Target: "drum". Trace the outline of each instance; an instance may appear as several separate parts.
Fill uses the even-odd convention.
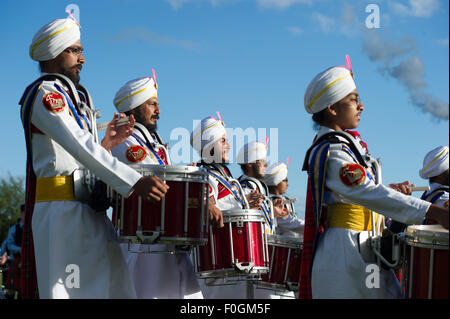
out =
[[[117,193],[109,194],[113,199],[114,214],[113,222],[119,231],[119,240],[124,243],[161,244],[169,244],[185,246],[203,245],[207,242],[208,222],[208,204],[207,197],[209,184],[208,179],[208,172],[203,168],[191,166],[163,166],[151,165],[129,165],[144,176],[152,175],[157,176],[170,187],[165,196],[161,201],[154,203],[143,199],[135,194],[125,199]]]
[[[278,235],[268,235],[268,248],[270,264],[269,272],[263,275],[261,281],[257,283],[258,286],[278,290],[286,290],[297,291],[299,282],[303,238],[290,237]]]
[[[402,269],[402,287],[408,299],[447,299],[449,296],[449,257],[448,253],[449,245],[449,232],[440,225],[414,225],[408,227],[405,231],[402,238],[402,242],[404,261]]]
[[[209,235],[209,242],[204,246],[194,248],[194,265],[197,278],[231,278],[237,281],[260,279],[261,274],[268,272],[269,268],[269,264],[267,246],[267,237],[265,226],[264,218],[260,211],[256,210],[248,210],[237,209],[233,210],[223,211],[223,219],[224,227],[220,228],[210,228]]]

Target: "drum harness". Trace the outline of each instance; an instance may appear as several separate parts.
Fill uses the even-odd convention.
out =
[[[267,185],[259,180],[255,178],[246,175],[242,175],[238,180],[241,185],[246,184],[253,190],[258,190],[260,194],[264,195],[264,200],[262,205],[261,210],[264,214],[268,224],[271,230],[275,229],[277,225],[276,220],[273,213],[273,203],[269,196],[269,191]]]
[[[148,134],[148,131],[146,127],[140,123],[136,122],[134,126],[134,128],[140,132],[144,137],[145,141],[151,148],[157,152],[159,149],[163,149],[164,153],[165,152],[168,165],[171,165],[171,163],[168,151],[169,147],[167,143],[165,145],[164,143],[158,132],[155,131],[153,134],[154,134],[156,138],[156,142],[155,140],[151,134]]]
[[[67,100],[73,117],[78,124],[82,129],[86,129],[83,125],[80,116],[86,123],[87,129],[93,136],[96,143],[98,143],[98,136],[96,120],[101,117],[100,111],[95,109],[91,96],[87,89],[80,84],[77,89],[71,80],[64,75],[56,73],[47,73],[42,76],[32,83],[39,81],[55,81],[56,78],[63,83],[68,89],[67,91],[55,82],[54,86]],[[72,173],[74,197],[78,201],[89,204],[94,210],[101,210],[91,206],[96,206],[94,197],[98,197],[92,195],[99,179],[92,174],[87,168],[79,168]],[[82,93],[86,100],[86,102],[80,99],[79,93]]]
[[[378,266],[386,269],[393,268],[398,268],[400,265],[400,238],[401,234],[394,234],[385,228],[384,218],[379,218],[377,226],[375,223],[375,216],[373,211],[371,211],[371,216],[372,230],[358,233],[358,246],[360,254],[365,261],[371,263],[376,262]],[[366,168],[374,167],[376,173],[375,180],[376,184],[382,184],[381,167],[381,160],[373,158],[368,151],[366,155],[361,154],[358,147],[355,142],[354,138],[348,133],[341,131],[334,131],[325,134],[318,138],[307,151],[303,165],[302,170],[308,171],[309,159],[311,151],[320,143],[326,140],[331,144],[344,143],[348,146],[355,156],[359,164]],[[337,136],[344,138],[346,142],[339,140]]]

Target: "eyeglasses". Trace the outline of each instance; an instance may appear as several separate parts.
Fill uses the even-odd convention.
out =
[[[64,50],[64,51],[70,53],[72,53],[78,56],[79,56],[83,53],[83,49],[79,47],[69,47]]]

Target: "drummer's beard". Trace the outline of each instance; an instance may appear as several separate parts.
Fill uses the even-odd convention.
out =
[[[154,124],[150,124],[146,125],[147,130],[151,133],[155,133],[157,130],[157,125],[156,123]]]

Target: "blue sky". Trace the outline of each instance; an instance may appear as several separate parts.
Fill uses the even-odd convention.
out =
[[[419,185],[425,185],[418,175],[425,153],[439,145],[448,145],[449,57],[449,21],[448,0],[382,0],[378,1],[310,0],[210,0],[38,1],[4,1],[0,1],[1,71],[0,88],[2,97],[0,178],[25,175],[25,145],[17,103],[26,85],[39,76],[37,64],[28,57],[28,48],[34,34],[40,27],[54,19],[66,17],[66,5],[75,4],[80,8],[81,40],[85,50],[86,63],[81,74],[82,83],[90,90],[96,107],[102,111],[102,122],[112,118],[114,94],[127,80],[151,74],[152,67],[157,71],[161,112],[159,130],[163,138],[173,146],[180,142],[180,137],[172,134],[181,130],[192,131],[193,121],[220,112],[228,128],[265,130],[277,148],[269,158],[285,161],[290,158],[288,194],[298,198],[297,210],[303,215],[307,176],[300,169],[304,155],[315,134],[310,116],[304,111],[303,96],[309,81],[319,72],[330,66],[345,64],[345,54],[350,54],[357,87],[365,107],[358,130],[368,144],[371,154],[382,159],[384,183],[409,180]],[[380,28],[368,29],[365,22],[371,12],[365,12],[368,4],[377,4],[380,14]],[[230,164],[233,173],[237,178],[241,172],[236,164]],[[276,129],[277,135],[269,135],[270,128]]]

